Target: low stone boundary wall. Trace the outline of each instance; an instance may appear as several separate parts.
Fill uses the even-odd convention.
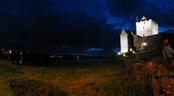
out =
[[[126,65],[127,67],[131,67],[132,71],[137,75],[137,77],[141,76],[141,73],[144,72],[148,72],[146,73],[151,74],[152,78],[152,83],[151,83],[152,85],[154,96],[174,96],[174,65],[173,67],[170,63],[170,65],[166,65],[160,64],[159,65],[152,61],[153,62],[148,62],[144,63],[140,62],[133,62],[129,63],[129,65],[130,66]]]
[[[152,84],[154,95],[155,96],[174,96],[174,75],[173,77],[174,73],[173,75],[174,71],[174,67],[171,65],[159,65],[159,68],[157,73],[155,74],[153,74],[152,79]]]

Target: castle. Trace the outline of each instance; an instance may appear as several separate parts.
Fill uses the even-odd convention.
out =
[[[169,39],[169,42],[173,44],[174,44],[174,39],[173,41],[174,34],[170,33],[170,34],[168,33],[158,34],[158,24],[154,21],[151,19],[147,19],[144,15],[139,23],[137,20],[136,25],[136,35],[133,35],[132,31],[130,30],[125,30],[123,29],[120,35],[120,41],[121,49],[121,53],[124,53],[135,50],[145,50],[143,51],[147,50],[162,46],[164,38],[165,39]]]

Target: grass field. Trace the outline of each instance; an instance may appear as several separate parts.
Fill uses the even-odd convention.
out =
[[[17,65],[11,64],[10,62],[6,61],[0,61],[0,74],[0,96],[42,96],[78,96],[142,96],[153,95],[151,85],[150,87],[149,78],[150,78],[148,74],[144,73],[138,81],[136,74],[132,73],[130,69],[124,68],[124,63],[129,63],[125,58],[116,56],[117,57],[111,57],[106,59],[81,63],[71,63],[59,64],[58,66],[44,67],[46,66],[39,67],[35,66]]]

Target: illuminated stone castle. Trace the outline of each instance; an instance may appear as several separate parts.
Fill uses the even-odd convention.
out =
[[[140,22],[136,22],[136,34],[143,37],[145,36],[149,36],[158,34],[158,24],[151,19],[147,20],[147,18],[143,16],[143,17]]]
[[[120,36],[121,52],[122,53],[128,52],[133,45],[133,32],[132,34],[131,30],[126,31],[123,29]]]
[[[147,50],[158,47],[162,46],[164,38],[165,39],[170,39],[168,40],[172,43],[174,43],[174,42],[173,38],[174,34],[170,33],[172,34],[165,34],[167,33],[162,34],[158,34],[158,24],[151,19],[147,19],[147,18],[143,16],[140,22],[137,21],[136,24],[136,35],[133,35],[132,31],[130,30],[125,30],[123,29],[120,35],[120,41],[121,49],[121,53],[124,53],[135,50]]]

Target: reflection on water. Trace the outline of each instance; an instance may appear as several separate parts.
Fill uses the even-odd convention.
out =
[[[76,59],[78,63],[80,59],[78,55],[76,58]]]
[[[100,60],[104,58],[77,58],[75,59],[63,59],[51,60],[50,62],[51,64],[62,63],[68,63],[81,62],[86,62],[91,61]]]
[[[20,64],[35,65],[40,65],[38,66],[43,65],[51,64],[55,65],[53,64],[63,63],[67,63],[82,62],[92,61],[99,60],[103,59],[104,57],[101,58],[101,57],[96,58],[88,57],[77,56],[65,55],[60,56],[56,55],[52,55],[41,53],[36,53],[38,54],[30,52],[26,53],[27,52],[12,51],[10,50],[6,52],[5,51],[0,54],[1,55],[1,59],[4,60],[12,61],[12,63],[16,64]]]

